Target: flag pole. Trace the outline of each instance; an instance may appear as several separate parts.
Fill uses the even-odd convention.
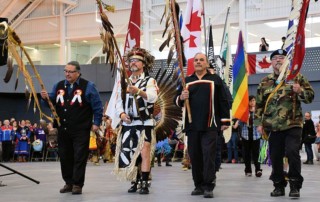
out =
[[[204,0],[202,0],[202,13],[204,29],[205,46],[205,52],[206,56],[208,53],[207,43],[208,45],[207,41],[206,28],[206,26],[205,13]]]
[[[223,36],[221,43],[221,47],[222,47],[225,39],[225,35],[227,23],[228,18],[230,9],[230,5],[227,10],[227,14],[226,15],[224,27]]]

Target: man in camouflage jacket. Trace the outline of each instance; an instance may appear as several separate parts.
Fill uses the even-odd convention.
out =
[[[277,85],[276,81],[279,75],[279,69],[284,62],[285,61],[286,51],[280,49],[273,52],[270,57],[274,72],[262,79],[257,90],[255,119],[254,123],[257,127],[258,132],[269,134],[269,146],[272,165],[272,169],[273,169],[271,178],[275,188],[270,195],[273,197],[281,196],[285,195],[285,189],[286,183],[283,171],[283,157],[286,155],[289,161],[289,174],[290,190],[289,197],[300,197],[300,191],[303,182],[303,178],[301,175],[301,161],[299,151],[301,140],[303,121],[301,102],[303,102],[307,104],[312,102],[314,98],[314,91],[306,78],[299,73],[291,83],[283,83],[278,89],[273,92]],[[267,104],[268,96],[273,93],[270,98]]]

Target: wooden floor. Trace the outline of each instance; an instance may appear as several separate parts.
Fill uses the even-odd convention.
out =
[[[214,191],[214,199],[204,199],[203,196],[191,196],[190,192],[194,189],[191,175],[191,171],[182,171],[180,163],[174,162],[172,167],[168,167],[164,166],[160,167],[156,166],[152,170],[153,179],[149,195],[130,194],[126,192],[130,186],[130,182],[123,182],[117,181],[115,176],[111,173],[114,164],[108,163],[98,166],[88,163],[86,175],[86,180],[82,195],[60,194],[59,190],[64,184],[61,178],[60,167],[59,162],[33,162],[31,163],[9,163],[3,164],[41,182],[37,184],[16,174],[0,177],[1,184],[6,186],[0,187],[0,201],[24,202],[29,201],[31,202],[84,201],[96,202],[94,201],[145,202],[173,202],[177,201],[182,202],[208,201],[231,202],[256,202],[275,201],[277,202],[293,200],[288,197],[289,187],[286,188],[286,196],[274,198],[270,196],[270,192],[273,190],[272,183],[269,179],[271,168],[266,165],[262,165],[263,175],[261,178],[254,177],[246,177],[244,174],[244,164],[222,164],[222,169],[217,175],[217,185]],[[301,193],[300,201],[307,202],[312,202],[319,201],[320,173],[320,162],[315,160],[313,165],[302,165],[302,173],[305,179]],[[0,175],[8,173],[7,169],[0,167]],[[302,154],[303,161],[305,156]]]

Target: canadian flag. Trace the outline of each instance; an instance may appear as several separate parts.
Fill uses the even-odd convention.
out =
[[[191,75],[194,71],[193,62],[193,58],[195,54],[201,51],[201,30],[202,12],[202,8],[201,1],[199,0],[188,0],[187,3],[186,10],[183,19],[183,23],[181,31],[181,34],[183,38],[184,49],[187,62],[187,75]]]
[[[256,74],[267,73],[271,73],[273,72],[273,68],[272,68],[270,59],[269,58],[270,54],[268,53],[260,53],[258,54],[248,54],[248,57],[247,55],[249,65],[248,70],[249,75]]]
[[[130,50],[134,47],[140,47],[140,26],[141,22],[140,11],[140,0],[133,0],[132,3],[132,7],[130,16],[130,20],[128,25],[128,29],[126,37],[125,45],[124,50],[124,54],[126,54],[126,52]]]

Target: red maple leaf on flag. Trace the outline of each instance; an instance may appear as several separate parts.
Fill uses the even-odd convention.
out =
[[[185,40],[184,39],[184,43],[188,41],[189,40],[190,40],[189,45],[189,47],[197,47],[197,43],[196,45],[195,40],[197,37],[193,35],[190,35],[190,38],[189,38]]]
[[[264,56],[264,57],[261,62],[260,60],[258,63],[262,70],[263,69],[268,69],[270,67],[271,63],[268,62],[266,58],[266,56]]]
[[[193,13],[192,14],[190,18],[189,24],[186,24],[186,26],[190,32],[199,31],[201,31],[201,18],[202,17],[198,16],[199,11],[197,11]]]

